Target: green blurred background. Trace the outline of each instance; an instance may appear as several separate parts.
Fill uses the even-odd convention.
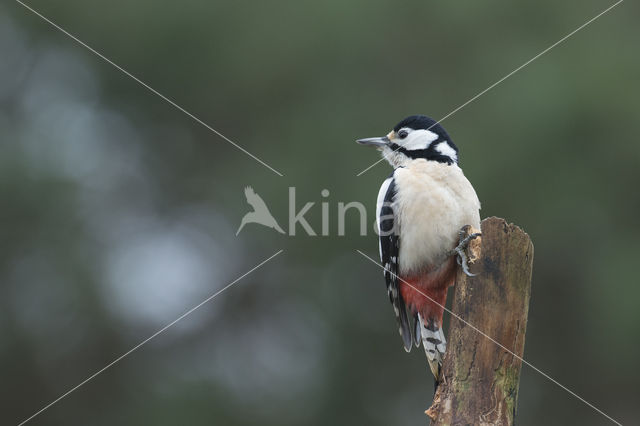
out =
[[[379,158],[375,152],[355,145],[355,138],[382,135],[407,114],[421,113],[440,118],[610,5],[602,1],[540,2],[330,1],[64,1],[32,0],[28,4],[286,175],[280,178],[13,1],[0,4],[0,423],[15,425],[279,249],[284,253],[34,419],[33,425],[425,425],[424,410],[430,402],[433,384],[422,350],[404,353],[379,269],[354,251],[358,248],[376,257],[376,235],[359,236],[356,214],[350,215],[346,237],[337,237],[335,221],[329,237],[285,236],[253,224],[234,236],[243,214],[249,210],[242,189],[249,184],[265,199],[282,225],[287,222],[287,188],[295,185],[299,202],[316,201],[308,220],[320,230],[320,201],[329,201],[334,219],[337,202],[362,201],[369,207],[369,232],[378,186],[391,170],[383,163],[358,178],[354,175]],[[461,164],[483,202],[482,216],[498,215],[525,228],[535,243],[534,274],[525,359],[623,423],[638,422],[639,408],[640,304],[639,256],[640,104],[639,5],[625,2],[443,123],[461,150]],[[519,425],[562,424],[601,425],[609,421],[526,366],[522,369],[518,418]]]

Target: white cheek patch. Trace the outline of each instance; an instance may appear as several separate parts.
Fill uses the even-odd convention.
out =
[[[440,152],[439,153],[452,159],[457,162],[457,154],[455,150],[447,143],[446,142],[442,142],[435,146],[436,151]]]
[[[410,132],[406,138],[406,139],[397,141],[397,143],[407,150],[421,150],[425,149],[434,141],[438,139],[438,135],[435,133],[425,129],[419,129]]]

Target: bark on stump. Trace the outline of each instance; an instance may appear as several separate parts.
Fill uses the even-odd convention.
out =
[[[505,347],[500,346],[455,317],[451,318],[447,349],[442,368],[444,379],[438,387],[432,407],[427,412],[433,425],[512,425],[515,418],[521,364],[521,360],[510,353],[505,348],[521,357],[523,353],[528,312],[533,254],[533,246],[529,237],[522,229],[499,218],[491,217],[482,221],[482,253],[471,269],[478,276],[468,277],[460,272],[456,280],[453,312]]]

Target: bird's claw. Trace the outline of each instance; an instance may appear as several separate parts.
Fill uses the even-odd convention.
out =
[[[463,271],[466,275],[472,277],[477,275],[472,273],[471,273],[468,266],[468,258],[464,250],[465,249],[461,249],[457,248],[455,250],[458,255],[458,264],[461,265]]]
[[[466,226],[460,230],[459,235],[459,243],[453,251],[457,256],[457,263],[461,266],[464,273],[468,276],[472,277],[477,275],[470,272],[468,264],[469,262],[469,258],[466,252],[469,244],[472,240],[481,236],[480,232],[468,234],[470,227]]]

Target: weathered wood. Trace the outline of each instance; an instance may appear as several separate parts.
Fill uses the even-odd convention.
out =
[[[503,348],[459,319],[451,318],[447,349],[442,370],[444,379],[438,387],[432,407],[426,412],[432,419],[431,425],[512,425],[515,417],[521,365],[521,360],[513,356],[510,351],[521,357],[523,353],[528,312],[533,254],[533,246],[529,237],[522,229],[499,218],[491,217],[482,222],[482,251],[479,259],[471,269],[478,276],[470,277],[458,272],[452,311],[457,315],[508,349]]]

